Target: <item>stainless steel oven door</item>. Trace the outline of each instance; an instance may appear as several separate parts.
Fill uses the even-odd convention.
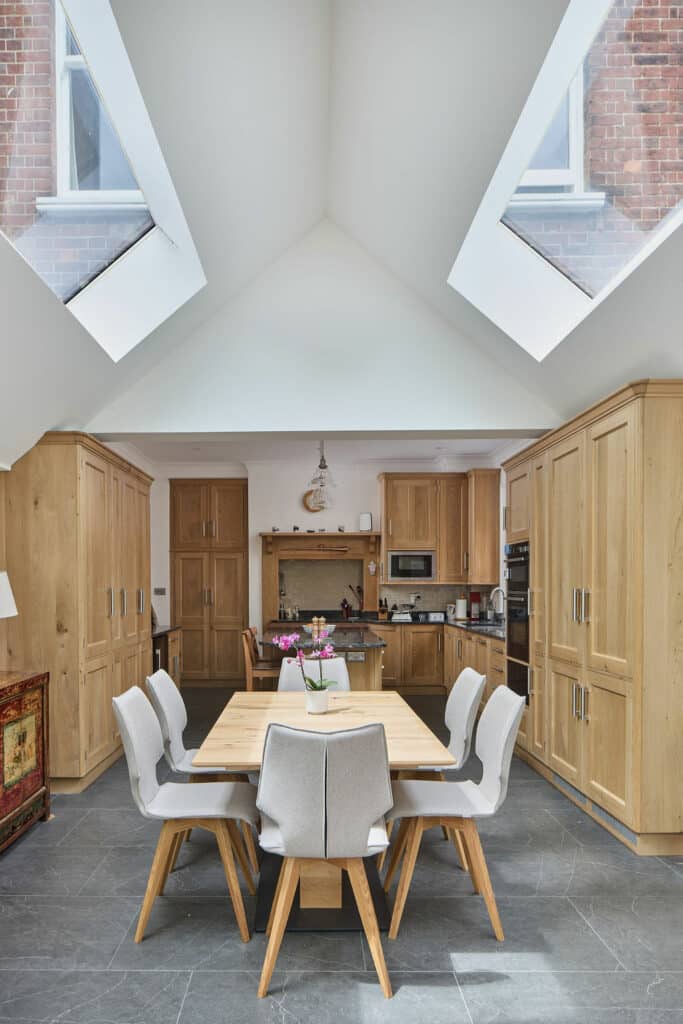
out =
[[[523,594],[508,593],[507,602],[507,641],[506,652],[508,656],[522,662],[529,663],[529,629],[528,592]]]

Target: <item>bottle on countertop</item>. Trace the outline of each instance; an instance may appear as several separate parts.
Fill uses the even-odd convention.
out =
[[[479,592],[472,591],[470,597],[470,616],[472,620],[478,620],[480,615],[481,601],[481,596]]]

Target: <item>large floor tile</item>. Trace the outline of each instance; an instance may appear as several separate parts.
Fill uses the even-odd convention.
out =
[[[395,970],[548,970],[613,970],[618,968],[618,962],[568,901],[560,898],[500,899],[498,905],[505,934],[505,942],[495,940],[482,898],[474,895],[455,899],[411,899],[409,895],[398,938],[385,944],[388,965]]]
[[[0,899],[0,968],[15,968],[23,970],[35,970],[41,968],[75,969],[86,968],[104,969],[108,966],[126,932],[138,907],[138,901],[125,900],[42,897],[6,897]]]
[[[0,971],[0,1022],[57,1021],[67,1024],[175,1024],[185,996],[190,978],[190,973],[158,972],[46,971]]]
[[[601,1024],[672,1024],[683,1021],[683,975],[648,973],[638,974],[587,972],[538,973],[534,972],[513,973],[482,971],[457,974],[473,1024],[586,1024],[597,1020]]]
[[[0,896],[9,894],[22,895],[77,895],[106,855],[106,851],[98,847],[82,848],[71,848],[62,846],[50,847],[33,844],[19,843],[5,851],[0,864]]]
[[[391,979],[395,994],[391,1000],[385,1000],[375,974],[338,974],[322,972],[275,974],[269,996],[262,1000],[255,998],[259,974],[214,975],[194,972],[179,1024],[281,1024],[336,1024],[341,1021],[350,1024],[428,1024],[466,1024],[469,1020],[453,974],[393,974]]]
[[[267,941],[263,934],[255,934],[247,944],[241,941],[235,921],[231,903],[226,893],[224,900],[197,900],[162,897],[156,901],[144,941],[138,945],[133,942],[134,925],[130,929],[115,958],[112,967],[122,969],[200,969],[214,971],[261,971]],[[290,933],[285,935],[278,960],[278,970],[333,971],[357,971],[363,969],[364,963],[359,934],[355,932]],[[245,901],[248,921],[253,921],[254,904],[251,898]]]
[[[683,897],[673,893],[669,898],[664,897],[610,898],[603,896],[586,899],[578,898],[571,900],[627,970],[639,971],[646,970],[683,971]]]
[[[82,820],[87,812],[86,808],[76,805],[71,798],[60,798],[52,799],[51,808],[52,815],[49,820],[36,822],[10,849],[53,847],[61,843]]]
[[[116,810],[106,809],[89,809],[78,823],[65,837],[61,845],[71,847],[102,846],[106,847],[140,845],[155,847],[157,843],[162,823],[143,817],[133,804],[131,797],[130,806]]]

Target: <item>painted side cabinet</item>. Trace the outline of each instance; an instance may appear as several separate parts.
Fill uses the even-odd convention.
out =
[[[0,671],[0,852],[7,847],[38,820],[46,820],[50,815],[48,717],[48,674],[42,674]]]

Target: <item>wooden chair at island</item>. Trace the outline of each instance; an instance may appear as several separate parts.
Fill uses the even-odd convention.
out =
[[[402,819],[384,885],[387,892],[402,853],[404,859],[390,925],[389,939],[397,937],[423,834],[426,829],[440,825],[460,833],[465,847],[468,866],[475,892],[483,896],[496,939],[503,942],[504,934],[475,819],[493,816],[504,802],[507,792],[513,750],[526,700],[501,684],[493,693],[482,712],[476,736],[476,752],[483,765],[482,781],[451,782],[411,780],[397,781],[392,784],[394,805],[390,813],[391,819]]]
[[[202,782],[195,785],[170,782],[158,783],[156,769],[165,750],[159,722],[151,704],[139,687],[133,686],[120,696],[111,699],[126,757],[133,798],[143,817],[163,822],[135,934],[135,942],[141,942],[155,901],[162,894],[168,875],[172,871],[184,838],[190,830],[200,828],[213,832],[216,838],[241,939],[248,943],[250,936],[233,853],[235,838],[240,846],[236,822],[244,822],[256,827],[258,818],[255,802],[256,788],[248,783],[218,782]],[[246,861],[241,866],[251,892],[255,888]]]
[[[278,680],[280,672],[280,661],[262,659],[258,658],[258,648],[255,633],[255,627],[250,627],[241,633],[244,659],[246,686],[247,691],[253,691],[263,688],[255,684],[267,680]]]
[[[377,918],[363,859],[377,854],[388,844],[384,816],[393,804],[384,726],[378,723],[326,734],[271,723],[266,735],[257,801],[261,816],[260,844],[265,851],[284,857],[266,930],[269,938],[258,991],[259,998],[267,994],[299,880],[300,871],[312,861],[324,861],[347,871],[372,958],[385,996],[391,999],[392,991],[381,942]]]

